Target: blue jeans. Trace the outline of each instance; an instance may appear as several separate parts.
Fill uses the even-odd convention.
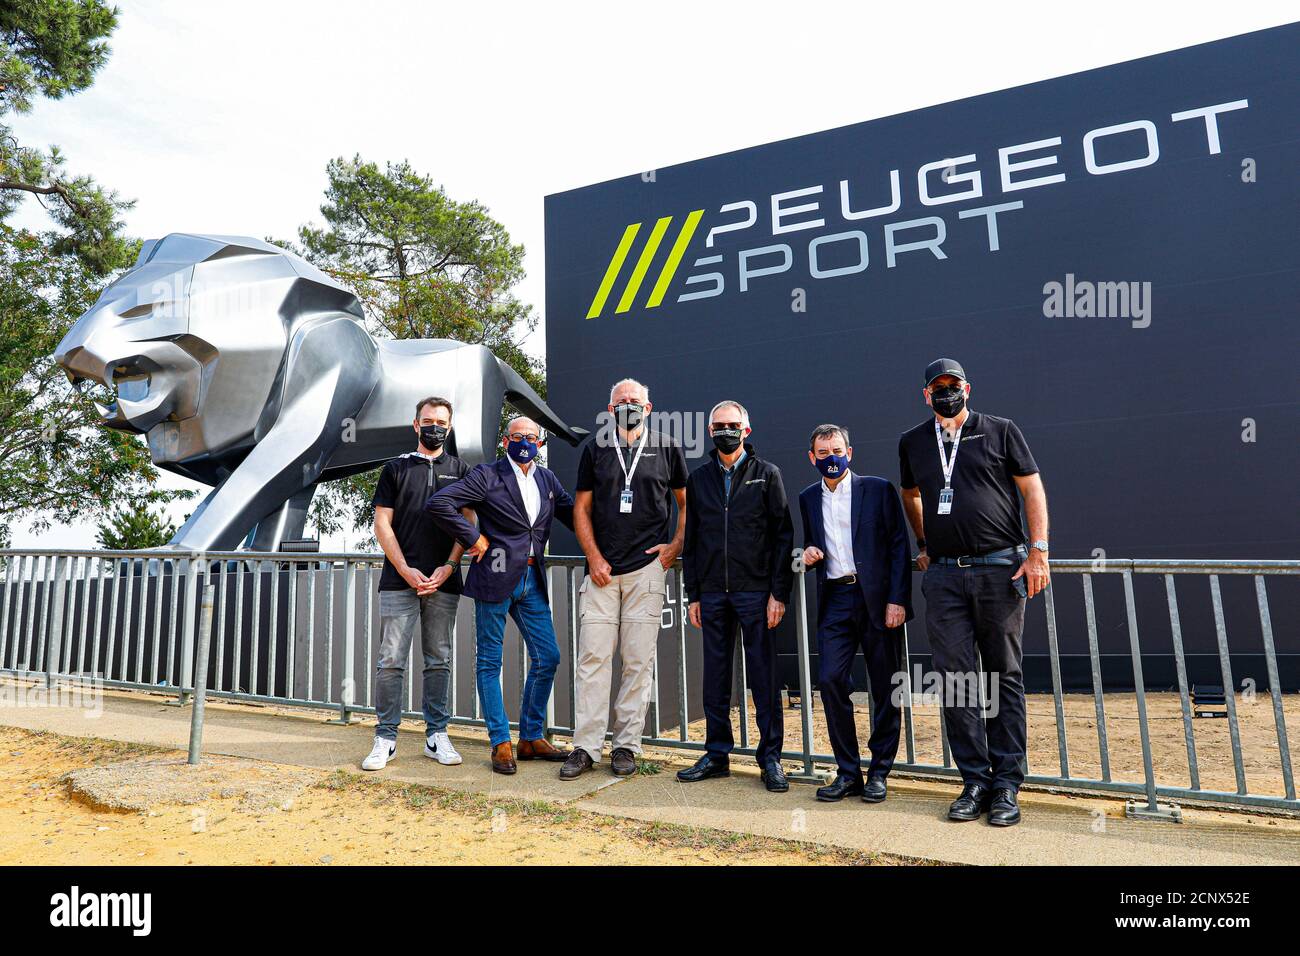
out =
[[[506,614],[515,621],[528,650],[529,666],[523,689],[519,722],[520,740],[536,740],[544,737],[546,729],[546,711],[560,657],[549,605],[541,589],[537,566],[528,566],[509,599],[499,602],[475,601],[475,612],[477,651],[476,672],[477,686],[492,747],[510,740],[511,735],[500,684]]]

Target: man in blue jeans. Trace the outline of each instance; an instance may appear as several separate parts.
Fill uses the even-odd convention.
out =
[[[492,749],[492,770],[508,775],[517,770],[500,683],[506,615],[514,620],[528,649],[529,665],[520,707],[518,760],[565,761],[569,752],[555,748],[545,739],[547,707],[560,657],[548,601],[544,554],[554,517],[572,530],[574,501],[553,472],[535,463],[542,441],[538,425],[527,417],[517,417],[508,422],[503,443],[507,457],[474,467],[463,480],[430,496],[425,508],[436,524],[455,538],[473,559],[463,592],[474,599],[477,640],[476,678]],[[460,509],[473,509],[479,521],[478,529],[463,517]]]

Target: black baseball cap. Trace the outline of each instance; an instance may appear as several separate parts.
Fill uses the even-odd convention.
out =
[[[956,360],[949,358],[939,358],[928,364],[925,370],[925,376],[924,383],[927,387],[937,378],[944,375],[951,375],[966,382],[967,377],[961,365]]]

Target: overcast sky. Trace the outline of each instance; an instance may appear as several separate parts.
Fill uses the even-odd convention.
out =
[[[874,118],[1286,23],[1296,18],[1294,2],[1188,4],[1091,1],[1083,5],[1024,2],[881,4],[644,2],[632,3],[504,3],[273,2],[167,3],[123,1],[111,58],[91,90],[61,102],[44,102],[14,124],[25,145],[60,144],[73,172],[84,171],[137,203],[125,220],[130,234],[145,238],[184,231],[292,238],[300,224],[317,219],[329,158],[357,153],[376,162],[406,159],[460,200],[479,199],[526,249],[528,276],[518,293],[541,314],[543,301],[543,198],[546,194],[744,147]],[[74,525],[37,536],[16,526],[14,546],[93,547],[94,528]],[[539,324],[528,345],[542,355],[545,332]],[[349,534],[325,543],[340,547],[357,538]]]

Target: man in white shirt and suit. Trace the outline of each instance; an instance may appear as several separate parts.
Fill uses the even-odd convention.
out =
[[[800,492],[800,504],[805,540],[802,558],[805,568],[815,568],[817,577],[819,684],[830,740],[839,767],[836,780],[816,792],[819,801],[836,801],[855,794],[872,803],[886,799],[886,779],[896,756],[900,734],[900,711],[894,698],[895,676],[901,667],[901,625],[911,617],[911,559],[904,515],[897,491],[887,479],[853,474],[850,467],[852,452],[846,428],[828,423],[813,430],[808,457],[822,478]],[[851,697],[853,664],[859,649],[864,655],[872,705],[871,759],[864,783]]]

